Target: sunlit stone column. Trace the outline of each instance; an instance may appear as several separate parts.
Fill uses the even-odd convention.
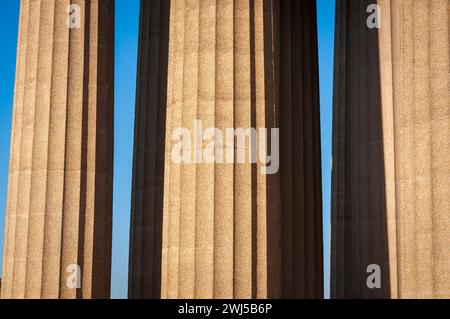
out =
[[[113,155],[114,19],[114,1],[104,0],[80,1],[58,0],[21,0],[20,18],[10,168],[2,285],[2,298],[108,298],[110,293],[111,233]]]
[[[141,14],[135,149],[130,260],[130,298],[215,298],[322,297],[322,237],[317,45],[315,1],[231,0],[174,0],[170,1],[144,0],[141,4]],[[255,154],[257,162],[250,162],[250,133],[241,140],[232,134],[234,129],[246,133],[250,128],[256,129]],[[268,139],[259,135],[263,128],[268,128]],[[259,151],[272,157],[272,162],[265,164],[266,158]],[[239,151],[244,151],[245,159],[240,160]],[[227,129],[233,131],[227,140]]]
[[[398,276],[396,285],[399,298],[450,298],[450,249],[448,245],[450,238],[450,161],[450,20],[450,1],[446,0],[429,1],[395,1],[390,4],[383,2],[382,7],[387,19],[391,21],[391,29],[386,25],[382,33],[386,38],[386,42],[381,44],[382,52],[386,54],[384,63],[388,64],[383,75],[387,80],[382,82],[383,95],[393,108],[394,160],[395,165],[396,219],[397,272]],[[390,84],[388,76],[391,75],[393,89],[389,92]],[[386,53],[392,41],[391,56]]]
[[[335,126],[334,131],[332,296],[337,297],[448,298],[450,294],[450,257],[448,249],[450,220],[450,86],[449,14],[450,0],[405,1],[401,0],[379,0],[380,29],[369,30],[366,21],[369,14],[365,12],[371,1],[340,1],[338,5],[335,93]],[[370,263],[381,266],[381,289],[369,289],[365,280],[371,275],[365,271]]]

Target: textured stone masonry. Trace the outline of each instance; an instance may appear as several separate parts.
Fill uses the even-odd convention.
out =
[[[332,228],[332,297],[343,298],[446,298],[450,297],[450,256],[449,251],[450,227],[450,0],[379,0],[381,15],[381,28],[369,30],[366,24],[366,8],[372,1],[343,0],[337,2],[333,159]],[[370,264],[381,265],[382,289],[368,289],[366,283],[366,267]]]
[[[141,3],[141,13],[135,150],[130,258],[130,278],[129,297],[134,298],[235,298],[299,297],[321,298],[323,294],[320,147],[316,15],[315,1],[239,0],[176,0],[168,1],[146,0]],[[260,175],[261,164],[218,164],[176,164],[171,159],[172,146],[171,135],[175,128],[187,128],[193,133],[195,120],[202,120],[204,128],[217,128],[224,132],[228,128],[281,128],[280,171],[274,175]]]
[[[108,298],[110,293],[112,211],[114,58],[114,0],[22,0],[20,6],[20,17],[10,167],[6,219],[2,287],[2,298]],[[68,29],[67,21],[69,16],[68,9],[70,4],[79,5],[81,12],[81,28]],[[77,264],[81,271],[80,289],[72,289],[71,273],[76,275]]]

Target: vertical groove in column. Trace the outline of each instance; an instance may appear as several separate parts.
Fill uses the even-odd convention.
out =
[[[312,54],[311,62],[312,68],[309,77],[312,84],[312,99],[313,103],[312,114],[312,138],[313,166],[314,174],[313,179],[314,199],[313,197],[314,205],[313,213],[314,227],[314,236],[312,240],[311,246],[314,251],[314,282],[315,288],[314,298],[323,298],[324,292],[324,278],[323,255],[324,250],[323,235],[323,216],[322,185],[322,160],[321,137],[321,122],[320,99],[319,64],[319,49],[318,36],[317,13],[317,4],[315,1],[311,7],[311,11],[312,23],[311,21]]]
[[[402,77],[401,79],[402,69],[403,49],[399,49],[403,46],[404,41],[403,30],[404,26],[400,23],[403,10],[402,3],[394,2],[391,6],[392,60],[393,78],[393,94],[394,134],[393,134],[395,149],[395,180],[396,202],[396,221],[397,243],[398,274],[397,278],[398,290],[398,297],[402,296],[404,291],[405,275],[401,265],[408,257],[405,252],[403,241],[405,238],[404,234],[405,227],[402,226],[405,224],[404,219],[405,204],[401,197],[401,187],[404,187],[403,176],[399,170],[399,164],[404,157],[404,151],[407,145],[402,148],[396,137],[405,126],[400,123],[398,115],[403,111],[403,98],[404,85]]]
[[[351,24],[348,13],[350,3],[346,1],[340,1],[336,3],[336,33],[335,66],[335,81],[334,96],[334,109],[333,170],[333,174],[332,219],[335,224],[333,228],[332,240],[336,241],[332,251],[332,260],[333,264],[332,271],[332,298],[342,294],[348,281],[346,280],[347,276],[344,247],[347,248],[346,234],[348,233],[345,215],[345,207],[346,203],[345,198],[346,193],[344,189],[346,178],[345,151],[346,149],[346,133],[347,125],[345,115],[347,113],[345,107],[336,108],[336,105],[345,104],[347,99],[345,87],[346,80],[350,74],[347,75],[347,70],[345,54],[348,43],[352,38],[348,31],[347,26]],[[339,274],[339,278],[336,278],[334,274]]]
[[[89,43],[90,33],[90,2],[75,1],[71,4],[79,5],[83,19],[81,23],[84,32],[75,32],[71,30],[69,37],[69,57],[67,103],[65,142],[64,183],[63,196],[62,235],[61,261],[60,272],[64,272],[72,265],[81,265],[84,241],[79,241],[83,236],[86,207],[86,200],[83,196],[86,191],[85,163],[87,138],[86,133],[88,105],[86,99],[86,87],[89,77],[86,73],[89,69],[89,60],[86,56],[90,49]],[[78,298],[80,292],[69,288],[63,280],[60,284],[60,298]]]
[[[401,71],[401,100],[397,111],[397,104],[393,105],[396,111],[397,122],[396,125],[399,126],[400,134],[400,139],[396,142],[399,146],[403,145],[401,151],[398,152],[400,158],[397,164],[397,169],[399,176],[399,187],[398,192],[400,204],[398,211],[401,215],[403,226],[400,231],[405,233],[400,235],[404,240],[401,254],[405,256],[405,262],[411,266],[405,268],[400,265],[404,277],[400,279],[402,290],[401,296],[409,298],[417,298],[417,281],[411,278],[417,279],[417,257],[416,216],[415,163],[416,161],[414,156],[415,148],[415,136],[414,113],[415,107],[414,90],[409,89],[414,87],[415,81],[414,58],[414,31],[415,27],[414,12],[414,1],[408,1],[401,4],[401,15],[399,18],[401,33],[400,43],[398,45],[402,47],[401,52],[401,60],[399,60]]]
[[[292,1],[282,1],[280,4],[280,105],[287,105],[282,112],[280,106],[280,158],[281,164],[280,171],[282,183],[281,186],[281,193],[282,225],[281,229],[282,241],[282,271],[283,275],[282,290],[281,294],[287,296],[292,289],[294,275],[293,271],[293,243],[292,238],[293,182],[293,166],[291,152],[293,151],[292,140],[293,136],[292,131],[292,120],[293,114],[291,105],[293,104],[292,97],[293,85],[292,66],[292,53],[291,34],[293,33],[291,25],[292,23],[291,12]]]
[[[368,89],[369,84],[367,76],[368,68],[359,68],[351,67],[349,77],[357,86],[357,90],[352,90],[351,86],[346,87],[349,97],[349,108],[346,112],[346,139],[345,160],[349,162],[349,167],[346,171],[347,177],[345,191],[351,194],[352,202],[346,201],[346,238],[346,251],[351,252],[345,255],[346,269],[346,278],[350,278],[356,274],[356,280],[348,280],[345,285],[345,289],[350,297],[360,294],[364,297],[368,297],[368,293],[365,289],[361,289],[364,283],[363,274],[366,266],[374,262],[370,261],[373,248],[369,244],[372,240],[373,231],[370,226],[372,204],[370,190],[370,177],[371,163],[369,141],[371,116],[370,111],[370,100]],[[348,46],[351,50],[349,59],[357,65],[368,65],[368,38],[367,27],[363,18],[359,19],[350,13],[349,30],[350,42]],[[364,12],[366,1],[352,1],[349,7],[351,12]],[[365,235],[360,237],[361,233]]]
[[[389,189],[386,181],[390,178],[389,167],[386,167],[384,159],[388,157],[391,151],[384,141],[384,121],[383,92],[381,89],[382,78],[381,67],[379,63],[382,52],[382,48],[380,44],[380,32],[372,32],[368,36],[369,40],[367,44],[369,67],[368,72],[366,76],[369,96],[370,126],[369,145],[373,145],[370,149],[369,156],[372,160],[371,165],[374,169],[370,171],[370,180],[371,208],[371,214],[374,221],[374,226],[375,230],[372,235],[373,240],[381,243],[372,251],[371,262],[380,264],[383,278],[381,280],[382,284],[381,291],[371,292],[368,297],[379,298],[381,294],[387,295],[391,297],[391,286],[392,280],[390,276],[389,248],[391,243],[389,236],[390,218],[390,210],[387,193]],[[371,74],[377,74],[377,81],[372,85]],[[389,65],[389,61],[385,64]]]
[[[321,204],[322,196],[317,196],[317,192],[321,192],[321,153],[316,146],[321,144],[316,138],[320,133],[320,112],[318,83],[317,58],[317,54],[316,7],[315,2],[302,2],[302,13],[303,29],[305,33],[302,43],[303,55],[303,62],[304,72],[303,77],[304,87],[303,91],[305,107],[304,120],[305,140],[304,140],[305,168],[305,224],[306,231],[305,236],[305,253],[306,267],[305,280],[306,284],[305,297],[319,297],[323,295],[323,286],[321,283],[320,277],[323,270],[322,263],[321,253],[323,249],[322,242]],[[318,279],[319,285],[315,284]]]
[[[175,23],[175,19],[169,19],[174,13],[175,3],[167,1],[168,7],[168,14],[166,18],[168,25],[168,29],[166,33],[168,35],[167,42],[168,51],[167,54],[168,59],[167,64],[167,104],[166,121],[162,123],[166,128],[165,136],[164,177],[164,184],[163,194],[164,194],[162,211],[163,217],[162,223],[163,225],[162,248],[161,277],[161,298],[169,298],[170,291],[169,286],[170,281],[169,274],[170,251],[169,249],[170,231],[172,228],[172,220],[169,215],[165,214],[164,207],[170,208],[170,200],[172,192],[173,170],[171,169],[171,165],[165,165],[171,161],[171,151],[172,147],[171,138],[167,131],[171,129],[174,118],[173,112],[174,110],[173,103],[174,93],[173,89],[174,73],[174,69],[175,65],[174,60],[174,41],[170,41],[172,38],[170,32],[174,29]],[[142,15],[140,19],[145,19]],[[141,67],[139,63],[138,68]]]
[[[415,230],[416,276],[416,298],[432,297],[433,285],[432,255],[433,251],[433,233],[431,215],[433,210],[431,198],[432,194],[432,185],[430,167],[431,158],[430,113],[430,89],[429,66],[430,61],[429,54],[429,1],[413,2],[413,16],[414,21],[413,38],[413,63],[412,68],[414,73],[413,96],[413,103],[410,108],[414,130],[414,149],[413,153],[414,163],[414,184],[415,196],[414,200],[415,216],[415,223],[411,226]]]
[[[22,128],[17,128],[22,130],[19,158],[19,179],[18,190],[21,195],[17,199],[13,262],[13,273],[11,298],[25,298],[25,293],[26,271],[27,249],[27,242],[29,223],[29,206],[31,193],[32,155],[32,142],[34,131],[37,67],[38,61],[39,35],[40,23],[39,19],[41,3],[36,1],[29,4],[28,30],[27,49],[25,66],[26,70],[25,81],[24,85],[25,89],[23,104]]]
[[[168,127],[166,134],[171,136],[173,128],[182,128],[183,90],[182,92],[184,53],[184,24],[185,16],[184,3],[179,0],[171,2],[171,28],[169,31],[169,58],[170,56],[169,65],[173,64],[168,75],[170,79],[168,90],[173,90],[169,94],[168,107],[171,117],[171,127]],[[179,276],[179,242],[180,226],[181,192],[181,165],[172,165],[172,156],[167,165],[170,171],[170,187],[169,202],[167,206],[164,206],[164,213],[163,218],[167,218],[169,223],[167,250],[168,252],[167,273],[168,280],[167,285],[167,298],[178,298]],[[170,145],[172,150],[175,143],[171,140]]]
[[[305,212],[308,214],[309,223],[311,230],[307,239],[307,248],[310,253],[305,256],[308,260],[309,264],[307,275],[310,279],[310,283],[305,294],[307,298],[323,298],[324,289],[323,286],[323,236],[322,213],[322,163],[321,143],[320,134],[321,136],[319,77],[318,46],[317,15],[317,7],[316,2],[312,1],[305,8],[304,15],[309,18],[304,20],[308,23],[307,28],[309,32],[308,36],[310,47],[307,45],[303,48],[308,51],[309,60],[303,62],[309,67],[305,76],[305,81],[308,82],[311,88],[308,102],[310,105],[310,115],[311,126],[307,127],[310,135],[309,147],[311,166],[308,170],[312,171],[307,185],[310,189],[312,194],[310,200],[310,209]]]
[[[65,146],[66,116],[67,108],[63,107],[50,107],[48,159],[47,196],[45,215],[44,238],[43,282],[42,287],[43,294],[50,298],[59,298],[59,287],[60,275],[54,275],[59,273],[61,259],[60,256],[61,246],[62,216],[63,194],[60,190],[64,187],[64,161],[59,160],[65,157]],[[69,28],[67,28],[67,19],[66,15],[60,13],[66,11],[69,1],[64,2],[58,1],[55,8],[55,40],[54,44],[53,55],[61,58],[53,60],[52,71],[52,76],[51,101],[52,105],[67,105],[67,78],[69,47]]]
[[[258,265],[258,251],[258,215],[262,215],[258,211],[258,195],[262,194],[258,192],[257,159],[257,152],[252,150],[253,144],[256,145],[258,136],[251,136],[249,144],[250,172],[251,204],[251,214],[250,218],[251,222],[251,252],[250,256],[251,260],[251,294],[252,298],[257,298],[258,290],[258,286],[265,283],[262,281],[258,282]],[[250,109],[250,127],[257,129],[257,118],[260,113],[257,112],[257,85],[258,80],[263,79],[264,81],[264,76],[258,76],[256,72],[256,46],[258,45],[256,37],[256,11],[258,8],[258,4],[254,1],[249,3],[249,8],[250,16],[249,20],[250,28]],[[258,15],[264,17],[262,12],[260,10]],[[262,211],[266,211],[264,207]]]
[[[34,129],[36,132],[33,139],[33,145],[32,154],[33,158],[31,182],[30,189],[35,189],[30,198],[29,217],[28,240],[27,251],[29,252],[26,264],[26,297],[33,298],[40,298],[41,286],[43,254],[45,214],[47,168],[48,156],[48,135],[50,119],[50,93],[51,81],[53,41],[54,37],[54,5],[51,1],[42,3],[41,7],[42,21],[39,37],[39,49],[38,54],[39,58],[36,79],[36,94],[38,97],[35,103],[35,110]],[[50,34],[53,37],[46,37]]]
[[[433,298],[448,298],[450,289],[450,273],[448,269],[450,262],[447,245],[450,239],[450,235],[447,230],[450,226],[450,189],[449,185],[450,177],[450,171],[448,165],[448,154],[450,154],[450,54],[450,1],[430,1],[430,61],[431,113],[430,117],[431,121],[430,133],[431,137],[431,160],[430,164],[432,184],[432,196],[433,210],[432,214],[433,240]]]
[[[387,226],[388,248],[389,271],[390,281],[390,297],[394,299],[398,299],[398,271],[397,244],[396,203],[395,180],[395,152],[394,129],[393,88],[394,90],[393,73],[393,66],[392,43],[393,36],[392,31],[392,18],[391,1],[387,0],[379,0],[378,3],[383,13],[381,31],[379,34],[379,40],[380,50],[379,54],[380,68],[380,82],[385,84],[381,89],[382,107],[383,147],[385,155],[383,159],[385,172],[386,186],[386,206]]]
[[[168,115],[155,121],[165,124],[165,151],[163,217],[162,223],[161,298],[237,298],[322,297],[322,263],[319,122],[318,109],[316,4],[297,4],[289,30],[279,24],[289,12],[278,0],[235,1],[229,0],[173,0],[170,4],[170,19],[166,104],[153,105],[148,101],[138,99],[137,112],[143,108],[166,107]],[[133,222],[130,264],[135,268],[147,254],[135,248],[151,240],[151,230],[142,228],[142,217],[150,208],[139,206],[139,198],[133,194]],[[145,92],[142,84],[149,71],[147,63],[158,63],[142,55],[146,45],[143,38],[149,13],[142,10],[140,55],[138,85],[138,97]],[[281,151],[289,160],[282,159],[283,174],[265,175],[263,168],[277,165],[278,137],[273,129],[284,125],[281,138],[286,137],[295,145],[295,154],[287,144],[281,144]],[[130,286],[133,290],[132,298],[142,298],[149,284],[142,279],[151,267],[147,264],[140,266],[137,276],[130,273]],[[141,131],[136,127],[134,194],[140,180],[136,150],[148,153],[149,160],[162,154],[147,152],[152,146],[139,138]],[[155,126],[148,116],[137,113],[136,126]],[[289,194],[289,200],[299,209],[287,209],[281,203],[281,190]],[[282,61],[285,49],[295,62],[295,71]],[[297,98],[283,101],[284,84]],[[304,156],[305,151],[309,160],[294,171],[295,163]],[[304,134],[306,140],[297,141],[291,127]],[[300,125],[291,117],[293,113],[306,116]],[[289,179],[305,186],[292,192]],[[152,82],[161,80],[162,74],[147,79]],[[300,272],[294,266],[294,262],[305,265]],[[273,163],[262,163],[270,154]],[[304,196],[308,196],[308,206],[303,206]],[[258,145],[253,154],[251,146],[256,141]],[[284,75],[294,73],[296,81]],[[289,258],[293,261],[287,266],[282,263]],[[153,41],[163,41],[158,33]],[[266,154],[259,154],[261,143]],[[181,162],[171,155],[182,155]],[[287,221],[295,216],[297,224]],[[255,137],[253,129],[260,129]]]
[[[12,126],[10,158],[10,171],[8,185],[8,191],[5,226],[5,236],[3,260],[3,273],[2,296],[8,297],[12,295],[12,284],[15,240],[14,242],[17,215],[16,212],[18,193],[18,186],[20,174],[20,156],[21,134],[24,92],[25,92],[25,81],[27,42],[29,11],[29,1],[22,1],[20,7],[19,30],[19,35],[17,48],[16,78],[15,79],[13,121]]]
[[[233,197],[234,173],[234,164],[225,162],[214,165],[215,174],[214,183],[214,292],[214,298],[232,298],[234,294],[234,249],[233,245],[234,239],[234,202]],[[223,133],[229,128],[234,128],[234,114],[233,110],[234,92],[234,65],[233,61],[234,43],[233,39],[234,29],[234,0],[216,0],[216,19],[215,30],[211,30],[216,33],[215,64],[215,88],[216,92],[214,113],[215,117],[215,126]],[[216,146],[223,151],[222,156],[226,156],[223,141],[219,139]]]
[[[253,31],[254,45],[251,53],[254,64],[252,74],[254,85],[252,101],[252,108],[254,115],[252,122],[254,127],[258,130],[273,127],[273,105],[274,101],[273,92],[273,71],[265,73],[265,65],[266,55],[271,55],[272,47],[266,54],[265,47],[265,30],[264,21],[272,25],[271,16],[272,8],[267,6],[264,0],[254,1],[253,17],[250,21],[254,23]],[[264,167],[262,163],[259,162],[252,167],[252,186],[255,190],[252,210],[253,218],[253,258],[252,263],[254,264],[253,273],[254,288],[253,295],[254,298],[263,298],[268,295],[268,267],[264,264],[268,257],[268,241],[267,222],[271,212],[271,208],[269,203],[271,196],[268,192],[266,180],[270,179],[260,174]],[[267,149],[267,139],[258,135],[256,140],[262,148]],[[266,91],[266,87],[265,83],[272,87],[272,91]]]
[[[90,62],[90,70],[95,69],[94,64],[98,64],[95,80],[90,81],[89,90],[90,105],[95,103],[96,107],[90,108],[89,128],[90,144],[87,157],[95,156],[95,162],[89,159],[87,165],[91,183],[91,195],[94,199],[89,198],[89,203],[93,233],[89,230],[85,229],[87,235],[84,252],[85,265],[90,265],[92,268],[91,272],[92,292],[83,294],[83,298],[103,298],[110,295],[111,285],[112,228],[113,224],[112,214],[113,206],[112,198],[113,190],[114,146],[114,90],[115,86],[114,75],[114,50],[115,36],[114,32],[115,10],[115,4],[114,0],[104,1],[96,0],[91,3],[91,55],[97,59]],[[86,256],[86,252],[93,256],[91,261]],[[90,127],[95,126],[95,132]]]
[[[214,180],[215,177],[214,166],[209,163],[210,159],[205,156],[212,157],[215,151],[215,144],[213,132],[209,131],[208,140],[204,140],[199,143],[204,151],[200,150],[203,162],[197,166],[196,178],[197,182],[196,187],[196,213],[195,274],[195,297],[202,299],[214,297],[214,214],[209,213],[215,211],[214,202],[214,193],[215,189]],[[199,54],[198,59],[199,63],[198,70],[198,102],[197,117],[202,120],[203,129],[215,127],[215,119],[214,104],[216,97],[215,82],[210,80],[215,78],[216,70],[216,59],[215,55],[216,41],[216,33],[210,31],[215,28],[216,18],[216,4],[214,0],[200,1],[199,16]]]
[[[283,217],[281,213],[281,181],[282,171],[276,174],[266,176],[265,185],[265,192],[259,190],[258,196],[265,196],[267,201],[265,204],[267,208],[265,215],[266,220],[260,222],[265,224],[266,239],[264,244],[267,250],[263,252],[268,261],[267,266],[261,265],[267,273],[265,284],[266,293],[262,292],[258,297],[262,297],[277,298],[283,295],[283,288],[284,278],[288,275],[283,273],[283,244],[282,227]],[[280,128],[281,115],[280,108],[280,45],[280,1],[264,0],[263,6],[265,21],[263,28],[264,34],[264,64],[265,76],[264,80],[265,108],[265,126],[268,131],[273,128]],[[280,153],[280,145],[272,146],[272,141],[276,138],[270,135],[266,143],[266,149],[269,154],[274,154],[275,150]],[[259,176],[260,180],[264,180],[264,176]],[[278,138],[280,139],[280,132],[278,132]],[[260,227],[264,230],[264,225]]]
[[[191,135],[190,154],[191,163],[181,163],[181,195],[179,250],[179,275],[178,298],[195,298],[195,240],[196,234],[195,230],[196,210],[196,170],[197,156],[196,135],[196,129],[198,94],[198,50],[199,28],[199,2],[194,0],[185,0],[183,9],[185,16],[183,42],[184,40],[183,57],[183,76],[182,80],[179,84],[182,88],[183,92],[182,103],[182,118],[181,127],[188,129]]]
[[[291,238],[287,238],[292,242],[292,250],[290,253],[292,257],[292,268],[288,270],[292,273],[292,289],[284,291],[292,298],[295,297],[294,291],[299,291],[300,297],[305,298],[306,283],[307,279],[306,273],[307,271],[306,264],[306,233],[307,229],[306,218],[306,205],[305,178],[307,166],[305,158],[306,157],[305,150],[306,135],[305,128],[305,113],[308,106],[305,100],[306,87],[303,77],[306,66],[302,63],[307,59],[303,56],[308,53],[303,51],[303,41],[296,41],[299,34],[304,37],[305,33],[302,16],[302,2],[298,1],[291,1],[290,13],[291,21],[290,39],[291,43],[291,74],[292,72],[291,92],[292,104],[287,107],[291,108],[292,115],[291,119],[292,135],[292,150],[290,155],[292,163],[292,195],[292,209],[291,213],[292,223],[286,226],[290,228]]]
[[[95,126],[98,117],[104,112],[97,103],[96,95],[88,87],[96,87],[99,73],[96,68],[89,68],[100,58],[95,46],[99,43],[98,30],[98,24],[92,21],[91,16],[99,18],[98,1],[91,1],[88,11],[86,13],[86,20],[89,21],[85,28],[87,34],[85,47],[84,58],[87,62],[84,65],[84,71],[89,80],[85,82],[84,87],[83,103],[87,105],[93,105],[93,108],[89,108],[83,112],[83,120],[87,128],[83,129],[82,137],[85,142],[82,148],[82,157],[91,158],[97,158],[95,153],[96,149],[96,138],[100,129]],[[100,274],[96,274],[94,279],[93,267],[89,267],[93,256],[95,247],[94,236],[102,233],[104,229],[98,228],[95,235],[94,232],[95,216],[94,212],[97,207],[92,199],[96,191],[95,184],[96,177],[95,172],[96,166],[84,160],[82,163],[82,180],[84,180],[81,191],[86,193],[86,199],[82,205],[82,211],[86,212],[80,219],[80,224],[84,224],[79,233],[79,237],[83,238],[82,243],[79,247],[79,263],[83,263],[81,268],[85,270],[82,279],[84,285],[90,286],[97,286],[95,282]],[[97,166],[99,179],[105,180]],[[88,247],[92,244],[91,251],[86,251],[84,247]],[[104,238],[107,247],[109,242]],[[89,294],[85,294],[85,298],[89,298]],[[98,192],[104,192],[99,187]],[[96,107],[98,107],[99,114],[98,115]],[[103,239],[101,235],[97,239]],[[96,287],[96,290],[102,288]],[[103,185],[102,181],[99,185]],[[97,219],[103,217],[98,216]],[[99,283],[103,282],[99,279]],[[108,162],[106,157],[106,163]]]
[[[81,28],[69,30],[67,23],[69,1],[39,0],[41,1],[21,1],[21,12],[15,96],[15,114],[11,149],[10,192],[24,194],[14,205],[16,195],[12,193],[8,196],[8,216],[5,265],[2,298],[109,298],[111,225],[112,197],[112,182],[113,102],[111,93],[113,88],[113,41],[100,42],[99,29],[113,35],[114,1],[106,1],[98,11],[98,1],[74,1],[81,9]],[[82,280],[79,289],[69,287],[76,269],[68,270],[70,266],[80,266]],[[103,233],[103,250],[96,250],[95,233]],[[102,148],[101,158],[91,153],[99,144]],[[97,116],[101,106],[109,116]],[[105,62],[98,57],[106,54],[112,58]],[[104,188],[92,187],[100,180]],[[18,185],[13,181],[16,174],[19,178]],[[103,169],[97,165],[101,160]],[[21,91],[26,89],[23,99]],[[100,72],[107,68],[107,73]],[[18,121],[19,112],[22,119]]]
[[[396,168],[396,188],[398,203],[399,222],[398,226],[400,250],[399,281],[400,288],[399,297],[416,298],[416,281],[408,278],[416,278],[416,258],[415,247],[417,247],[415,239],[415,198],[408,198],[403,194],[415,194],[414,187],[414,136],[413,115],[414,101],[412,96],[413,92],[410,88],[414,87],[413,37],[414,24],[412,6],[412,1],[393,3],[395,14],[393,18],[394,32],[399,34],[393,41],[394,59],[398,57],[396,64],[394,61],[394,83],[398,83],[398,90],[393,94],[397,95],[394,101],[395,118]],[[405,263],[410,264],[408,268],[401,267]]]
[[[234,156],[234,187],[233,192],[234,204],[234,298],[248,299],[252,297],[252,262],[251,258],[252,254],[252,202],[253,198],[252,193],[251,176],[251,164],[248,164],[248,144],[240,145],[236,138],[234,139],[238,142],[234,146],[235,155]],[[249,1],[243,0],[236,0],[234,4],[234,101],[234,128],[246,130],[251,127],[251,93],[252,86],[251,79],[251,55],[250,50],[251,46],[250,31],[250,5]],[[243,164],[238,157],[239,152],[244,148],[246,157]]]

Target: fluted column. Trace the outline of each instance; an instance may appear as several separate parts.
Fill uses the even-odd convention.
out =
[[[322,297],[322,261],[320,155],[315,1],[179,0],[166,1],[144,0],[142,4],[136,135],[130,262],[130,298],[255,298],[278,297]],[[237,138],[226,139],[227,129],[251,129],[268,129],[267,156],[280,151],[280,169],[268,175],[262,173],[265,163],[249,163],[250,150],[249,135],[245,144],[233,144]],[[183,128],[191,136],[186,145],[187,157],[180,163],[172,158],[180,143],[176,131]],[[281,142],[272,144],[278,136],[271,134],[271,128],[280,128]],[[239,162],[238,151],[245,148],[245,163]],[[196,139],[198,131],[210,137]],[[208,154],[215,154],[215,161],[208,160]],[[168,36],[168,54],[165,44]]]
[[[161,294],[161,258],[164,179],[165,145],[167,89],[169,26],[170,0],[165,0],[141,1],[137,85],[133,174],[129,270],[129,285],[128,294],[130,298],[158,298]]]
[[[448,248],[450,219],[450,173],[448,156],[450,149],[450,81],[449,20],[450,0],[425,0],[421,1],[379,0],[381,19],[381,29],[370,30],[363,24],[367,17],[365,1],[338,1],[337,44],[336,62],[333,191],[333,296],[340,297],[442,298],[449,297],[450,277]],[[382,271],[382,288],[369,290],[366,284],[366,268],[368,264],[379,264]],[[347,23],[341,23],[347,14]],[[374,137],[367,140],[366,135]]]
[[[22,0],[21,4],[11,151],[2,290],[2,298],[109,298],[110,283],[113,145],[113,98],[114,78],[113,74],[114,14],[114,1],[84,0],[75,1],[63,0]],[[72,23],[68,24],[70,4],[80,7],[80,28],[76,28],[77,22],[77,9],[72,6]],[[79,273],[80,281],[75,280]]]
[[[392,44],[390,58],[386,55],[386,64],[391,63],[391,69],[386,69],[386,78],[392,73],[392,95],[394,136],[396,209],[397,259],[397,289],[399,297],[410,298],[450,298],[450,258],[448,244],[450,237],[450,161],[448,156],[450,149],[450,0],[429,1],[394,1],[390,5],[384,1],[382,7],[391,23],[391,29],[387,28],[381,31]],[[390,98],[389,83],[382,83],[382,89],[386,88],[387,93],[386,101]],[[389,46],[382,45],[383,50],[388,52]]]
[[[371,0],[337,0],[336,29],[333,140],[332,205],[332,248],[331,291],[332,297],[342,298],[357,297],[382,297],[389,291],[386,227],[385,180],[383,144],[377,29],[368,29],[366,8],[371,4]],[[367,267],[374,264],[379,265],[382,270],[382,289],[369,289],[366,284]]]
[[[282,238],[282,269],[279,274],[283,279],[282,298],[323,298],[322,190],[319,87],[318,55],[316,1],[287,1],[282,0],[274,2],[280,5],[279,21],[280,25],[280,60],[275,59],[275,65],[280,64],[275,74],[279,81],[276,85],[279,89],[280,138],[281,152],[280,156],[281,170],[281,181],[270,181],[276,185],[281,184],[281,212],[282,226],[279,230]],[[269,251],[276,249],[268,245]],[[269,257],[268,264],[273,262]],[[268,239],[269,245],[273,239]],[[275,222],[269,220],[268,224]],[[268,203],[273,203],[271,198]]]

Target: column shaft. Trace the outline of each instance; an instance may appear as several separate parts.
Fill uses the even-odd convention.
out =
[[[146,0],[141,2],[137,85],[133,174],[131,228],[129,270],[129,285],[128,294],[130,298],[158,298],[161,293],[161,263],[162,217],[164,186],[165,138],[165,122],[166,118],[168,58],[169,20],[170,1],[164,0],[150,1]]]
[[[450,256],[446,247],[450,239],[448,231],[450,224],[450,171],[449,167],[450,139],[450,1],[446,0],[430,1],[395,1],[391,3],[381,2],[382,9],[390,15],[390,30],[387,26],[379,31],[386,36],[386,40],[392,43],[390,56],[386,55],[386,60],[380,63],[387,63],[386,76],[392,74],[393,89],[392,100],[388,105],[393,105],[393,136],[395,147],[393,160],[395,164],[396,218],[396,249],[399,257],[397,261],[397,295],[402,298],[448,298],[450,294]],[[382,83],[383,90],[390,83]],[[385,51],[390,48],[380,44]]]
[[[361,297],[368,298],[385,296],[389,289],[389,270],[387,242],[385,175],[380,83],[377,29],[370,29],[367,24],[367,7],[371,4],[370,0],[357,1],[351,0],[337,1],[336,28],[334,107],[333,138],[332,207],[332,250],[331,293],[332,297],[341,298]],[[377,265],[381,266],[382,289],[368,289],[366,282],[368,275],[366,271],[369,265]]]
[[[279,297],[322,297],[322,282],[321,195],[316,23],[315,2],[252,0],[171,0],[169,6],[162,5],[163,1],[144,0],[141,7],[155,10],[141,12],[141,28],[134,182],[131,242],[130,296],[136,298],[256,298]],[[281,153],[273,174],[263,174],[264,167],[277,163],[263,163],[265,156]],[[166,89],[167,93],[157,100],[150,101],[143,98],[155,86]],[[151,74],[152,65],[168,66]],[[143,110],[157,113],[156,118],[147,118]],[[146,217],[153,222],[153,226],[144,228]],[[271,132],[272,128],[279,128],[281,137]],[[153,135],[144,132],[145,128],[158,131]],[[153,163],[158,163],[146,170],[143,163]],[[267,128],[268,140],[259,132]],[[141,249],[150,244],[155,251]],[[288,98],[280,97],[281,88]],[[165,122],[165,128],[154,125]],[[149,198],[147,208],[142,205]],[[279,58],[283,54],[290,59]],[[168,38],[168,52],[165,44]]]
[[[450,275],[448,268],[450,258],[445,247],[450,235],[443,230],[450,226],[449,204],[450,176],[448,165],[450,122],[449,114],[450,90],[449,12],[450,0],[397,1],[378,0],[381,28],[370,30],[367,25],[367,6],[371,3],[364,1],[342,1],[338,3],[334,122],[333,219],[332,294],[336,297],[443,298],[449,295]],[[370,264],[381,265],[382,289],[368,289],[366,267]]]
[[[2,298],[105,298],[109,296],[110,281],[113,143],[113,97],[114,77],[113,73],[114,1],[98,1],[22,0],[21,4],[11,151],[2,290]],[[81,22],[80,28],[69,28],[69,14]],[[74,289],[77,285],[77,266],[81,267],[79,289]],[[80,17],[76,8],[70,13],[70,4],[80,7]]]

